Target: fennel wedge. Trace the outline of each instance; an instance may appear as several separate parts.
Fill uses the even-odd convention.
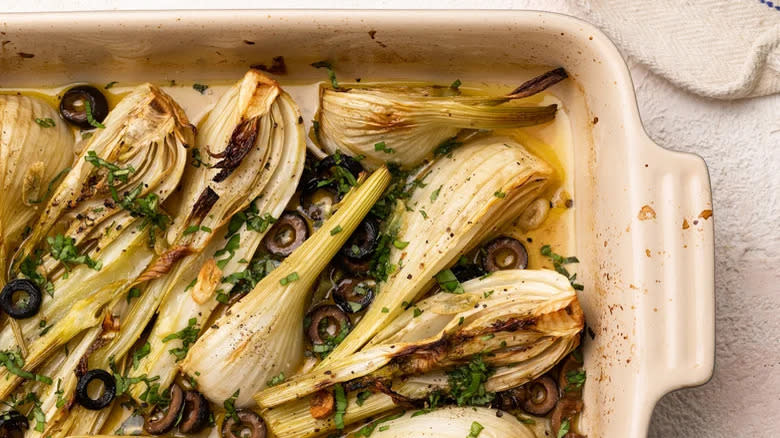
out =
[[[543,270],[506,270],[463,283],[463,293],[457,294],[442,291],[415,304],[397,317],[364,348],[350,356],[325,363],[316,370],[293,377],[277,386],[260,392],[255,399],[261,407],[270,408],[331,385],[366,376],[388,365],[380,375],[384,378],[397,375],[416,375],[455,365],[487,353],[493,353],[483,359],[488,363],[505,364],[530,360],[547,349],[558,338],[574,338],[583,328],[584,320],[575,292],[565,277],[553,271]],[[533,370],[524,377],[531,380],[554,366],[559,356],[546,360],[546,365]],[[538,342],[542,348],[528,349]]]
[[[555,117],[557,105],[539,106],[516,105],[513,100],[535,94],[568,77],[564,69],[556,69],[527,82],[505,96],[475,95],[462,95],[457,88],[389,85],[357,85],[348,89],[323,86],[320,91],[320,105],[317,117],[318,127],[315,134],[322,147],[329,153],[341,150],[351,155],[365,157],[364,165],[374,169],[390,159],[405,168],[412,168],[431,156],[438,147],[464,129],[490,129],[523,127],[548,122]]]
[[[279,437],[307,437],[325,434],[338,428],[334,418],[315,419],[306,410],[312,401],[305,396],[340,383],[346,388],[354,388],[347,395],[348,408],[340,423],[346,425],[412,404],[418,404],[435,394],[456,404],[485,405],[491,402],[494,393],[522,385],[544,374],[577,346],[584,321],[574,290],[565,277],[553,271],[539,270],[508,270],[497,272],[489,277],[464,282],[462,294],[440,292],[417,303],[397,318],[378,336],[376,345],[367,347],[345,359],[330,362],[330,366],[293,377],[280,385],[262,391],[254,398],[264,410],[263,416],[270,429]],[[355,402],[362,390],[370,393],[362,403]],[[483,371],[475,374],[473,366]]]
[[[22,241],[24,229],[31,224],[46,204],[48,197],[70,167],[74,158],[74,139],[72,134],[58,116],[56,110],[40,99],[28,96],[0,95],[0,188],[0,271],[0,285],[3,285],[8,266],[8,258]]]
[[[219,303],[217,289],[228,296],[234,285],[227,279],[246,268],[239,261],[250,260],[270,227],[270,223],[280,216],[293,195],[305,161],[305,141],[298,108],[289,96],[276,83],[253,69],[223,95],[204,123],[196,139],[196,147],[215,155],[240,148],[231,143],[245,128],[246,122],[254,119],[257,132],[246,137],[251,142],[245,155],[227,178],[221,179],[223,168],[189,167],[184,179],[186,186],[199,188],[186,191],[191,202],[181,204],[178,209],[183,215],[190,214],[187,228],[178,228],[196,247],[211,238],[206,248],[190,263],[168,279],[166,290],[159,298],[158,317],[148,337],[149,351],[130,372],[131,378],[143,375],[159,376],[161,389],[167,388],[178,371],[177,364],[186,353],[182,339],[175,338],[177,333],[201,327]],[[220,197],[202,218],[218,225],[212,232],[203,232],[203,222],[192,223],[194,209],[209,190]],[[138,402],[145,388],[139,386],[131,388],[131,394]],[[154,311],[150,304],[143,312]]]
[[[387,276],[379,282],[377,296],[365,316],[344,340],[323,362],[345,357],[358,350],[404,310],[404,302],[411,303],[432,284],[436,275],[455,261],[460,254],[466,252],[509,220],[514,218],[544,190],[552,176],[552,171],[548,165],[528,152],[518,143],[508,138],[490,137],[468,143],[453,151],[451,155],[439,158],[421,170],[415,178],[418,186],[407,200],[395,204],[393,214],[388,218],[385,233],[389,235],[386,259],[378,262]],[[402,248],[392,245],[393,241],[410,242]]]
[[[184,113],[173,100],[156,86],[146,84],[137,87],[120,101],[105,120],[105,128],[97,130],[51,197],[27,239],[16,254],[12,274],[28,277],[48,292],[36,317],[22,320],[21,326],[30,351],[23,368],[32,370],[57,348],[85,329],[98,324],[101,320],[103,307],[124,292],[164,245],[159,237],[169,218],[159,206],[176,188],[186,163],[186,146],[193,143],[193,131]],[[0,372],[0,397],[5,397],[19,380],[3,368]],[[0,334],[0,347],[7,349],[13,346],[9,328],[5,327]],[[52,328],[42,333],[38,320],[46,320]]]
[[[226,400],[236,393],[236,406],[251,405],[252,395],[279,373],[293,374],[303,359],[303,315],[312,285],[322,270],[379,198],[390,180],[390,173],[384,168],[380,168],[346,195],[336,213],[316,232],[258,284],[250,293],[235,304],[204,333],[191,348],[181,367],[184,372],[197,378],[199,388],[210,400]],[[343,232],[334,234],[329,231],[338,225]]]
[[[412,437],[453,438],[536,438],[535,434],[525,425],[512,415],[502,413],[494,409],[446,407],[433,410],[422,415],[417,415],[420,411],[407,412],[400,416],[395,416],[383,419],[370,423],[349,436],[363,436],[367,433],[374,438],[405,438]]]

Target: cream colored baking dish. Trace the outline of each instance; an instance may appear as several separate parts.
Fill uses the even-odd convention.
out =
[[[583,425],[590,437],[644,437],[654,404],[664,394],[677,388],[705,383],[712,374],[714,356],[713,225],[710,186],[706,166],[699,157],[667,151],[654,144],[642,129],[629,72],[615,47],[601,32],[584,22],[566,16],[528,11],[392,12],[346,11],[200,11],[196,12],[138,12],[5,15],[0,23],[0,87],[25,87],[81,81],[200,80],[238,78],[250,64],[269,63],[274,56],[284,55],[288,71],[285,81],[309,82],[322,76],[307,64],[322,59],[332,59],[345,77],[461,80],[474,82],[517,83],[538,65],[564,66],[574,80],[552,91],[562,102],[571,124],[576,237],[575,252],[581,261],[579,276],[586,289],[580,296],[589,326],[585,344],[587,379]]]

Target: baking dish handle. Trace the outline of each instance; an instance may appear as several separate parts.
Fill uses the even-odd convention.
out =
[[[658,146],[648,138],[650,145],[642,150],[649,155],[644,163],[664,163],[655,170],[646,164],[640,173],[642,191],[635,197],[637,208],[635,242],[639,250],[634,259],[644,292],[640,294],[642,317],[643,346],[649,354],[643,354],[647,361],[644,368],[654,394],[648,394],[654,404],[662,395],[678,388],[703,384],[711,377],[714,364],[714,234],[711,191],[708,171],[704,160],[696,155],[669,151]]]

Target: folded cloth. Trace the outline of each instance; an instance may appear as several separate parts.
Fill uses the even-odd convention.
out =
[[[780,93],[780,0],[590,0],[577,0],[569,4],[572,11],[604,30],[625,54],[648,66],[653,71],[677,85],[694,93],[715,98],[732,99]]]

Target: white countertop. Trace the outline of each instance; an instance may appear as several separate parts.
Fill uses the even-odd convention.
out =
[[[717,357],[713,380],[701,387],[679,391],[664,397],[654,411],[649,437],[743,437],[772,436],[780,430],[780,95],[740,101],[720,101],[698,97],[675,88],[666,81],[629,60],[644,124],[651,137],[665,148],[700,154],[709,166],[713,189],[716,238]],[[285,2],[238,0],[29,0],[0,6],[4,12],[133,9],[274,8],[425,8],[540,9],[572,13],[563,0],[453,0],[446,2],[427,0],[292,0]]]

